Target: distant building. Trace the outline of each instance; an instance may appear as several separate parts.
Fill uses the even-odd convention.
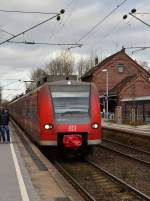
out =
[[[82,81],[90,81],[95,83],[97,87],[99,92],[99,96],[102,104],[102,109],[104,108],[106,97],[106,72],[102,71],[106,68],[108,75],[108,88],[109,112],[115,112],[115,108],[121,106],[122,113],[124,121],[128,121],[133,122],[137,121],[141,122],[150,122],[150,73],[147,71],[135,61],[125,53],[124,47],[122,50],[108,57],[99,63],[82,76]]]

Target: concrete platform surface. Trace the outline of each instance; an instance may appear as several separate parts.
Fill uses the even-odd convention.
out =
[[[15,143],[6,144],[0,143],[0,201],[40,201],[40,199],[35,190],[33,186],[27,171],[21,158],[16,145]],[[12,135],[11,131],[10,129],[11,137]],[[13,142],[13,137],[11,139]]]
[[[124,131],[127,131],[143,135],[149,135],[150,137],[150,124],[144,125],[134,126],[130,125],[122,124],[113,123],[102,120],[102,127],[107,128],[113,128]]]
[[[35,198],[36,201],[40,201],[38,200],[45,201],[84,201],[84,200],[79,193],[75,190],[71,184],[67,182],[65,178],[61,175],[53,165],[41,152],[26,136],[22,130],[15,126],[15,128],[13,124],[10,124],[12,133],[11,134],[13,137],[13,144],[17,153],[19,161],[21,172],[22,170],[24,171],[23,178],[26,185],[27,192],[29,195],[29,200],[19,200],[20,201],[34,201],[34,196],[33,198],[34,193],[34,191],[38,198]],[[3,146],[11,146],[7,144]],[[28,183],[26,182],[30,182],[30,186]]]

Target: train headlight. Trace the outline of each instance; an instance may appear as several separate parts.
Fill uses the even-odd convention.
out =
[[[100,126],[96,123],[94,123],[93,125],[92,123],[92,128],[96,129]]]
[[[47,124],[44,125],[44,128],[47,130],[52,129],[54,127],[52,125],[47,123]]]

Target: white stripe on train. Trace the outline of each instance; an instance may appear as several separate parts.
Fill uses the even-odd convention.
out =
[[[57,141],[40,141],[40,145],[42,145],[49,146],[47,145],[53,146],[57,146]],[[101,142],[101,140],[88,140],[88,145],[94,145],[102,143]]]

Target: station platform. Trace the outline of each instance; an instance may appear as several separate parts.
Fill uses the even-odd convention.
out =
[[[0,143],[0,201],[72,201],[83,200],[74,189],[69,190],[71,185],[62,182],[63,179],[59,180],[59,177],[54,169],[51,164],[48,169],[38,169],[36,166],[37,159],[30,157],[29,159],[29,154],[22,144],[20,139],[15,133],[14,127],[10,126],[11,144],[6,144]],[[51,175],[49,171],[53,171]],[[67,189],[65,193],[65,188]],[[59,186],[62,185],[63,187]]]
[[[0,143],[0,193],[0,201],[40,201],[40,200],[37,194],[34,189],[26,169],[22,161],[15,143],[12,134],[11,135],[11,139],[12,143],[8,144],[6,144]],[[31,191],[27,190],[27,186],[29,190]]]
[[[149,135],[150,137],[150,124],[144,125],[135,126],[129,125],[124,124],[112,123],[108,121],[102,120],[102,127],[105,128],[110,128],[118,130],[127,131],[130,133],[134,133],[144,135]]]

